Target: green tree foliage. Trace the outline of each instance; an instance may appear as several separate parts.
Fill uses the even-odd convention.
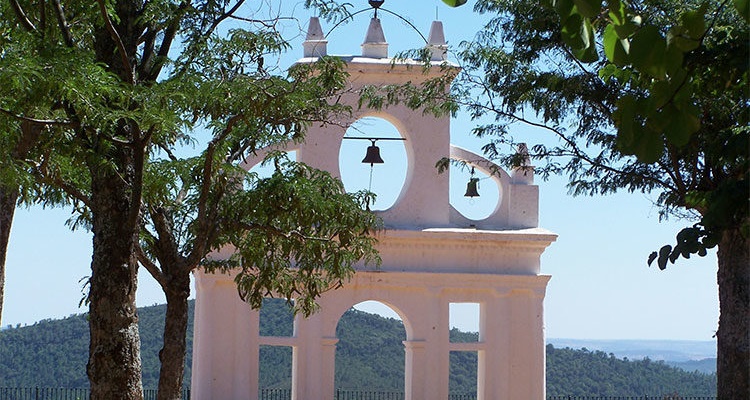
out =
[[[449,373],[449,389],[450,393],[476,395],[477,391],[477,379],[478,357],[477,352],[455,351],[451,351],[449,357],[450,368]]]
[[[575,350],[569,348],[557,349],[548,344],[546,349],[547,363],[547,395],[552,396],[562,396],[566,395],[579,396],[664,396],[676,394],[683,396],[715,396],[716,374],[709,375],[696,372],[688,372],[649,359],[637,360],[618,359],[613,355],[598,351],[590,351],[586,349]]]
[[[259,293],[273,291],[296,299],[301,311],[310,312],[319,293],[341,283],[350,273],[353,261],[375,258],[368,233],[375,227],[375,218],[361,209],[363,196],[347,195],[331,176],[300,165],[285,165],[269,180],[256,180],[236,166],[248,155],[268,144],[302,139],[307,124],[327,122],[350,110],[326,99],[343,90],[342,62],[332,59],[292,69],[285,75],[273,74],[264,67],[265,57],[275,57],[288,46],[276,29],[278,19],[254,20],[243,1],[48,1],[12,0],[0,8],[1,82],[10,82],[0,90],[1,127],[24,123],[33,125],[54,151],[36,155],[18,170],[31,171],[35,181],[60,190],[79,203],[80,221],[93,231],[93,257],[88,299],[91,336],[88,370],[93,398],[142,398],[135,293],[139,259],[166,291],[171,318],[166,321],[162,379],[166,380],[161,398],[169,398],[180,386],[190,273],[213,250],[232,243],[242,250],[231,266],[243,265],[238,280],[242,297],[259,307]],[[183,159],[175,156],[182,145],[193,143],[201,126],[213,135],[199,157]],[[307,1],[327,15],[345,12],[329,1]],[[13,144],[13,129],[3,129],[3,139]],[[267,201],[272,195],[262,190],[281,190],[274,204]],[[9,187],[14,190],[23,184],[16,178]],[[47,162],[51,153],[62,161]],[[290,259],[298,272],[289,272]]]
[[[87,388],[89,384],[86,374],[86,368],[88,349],[88,323],[86,314],[78,314],[59,320],[44,320],[29,326],[13,328],[0,331],[0,387],[50,387]],[[158,353],[162,345],[162,338],[166,305],[139,308],[139,326],[141,334],[143,377],[144,387],[156,388],[158,384],[160,364]],[[187,336],[188,348],[192,350],[193,312],[194,305],[191,300]],[[186,383],[190,381],[191,354],[189,351],[185,366]]]
[[[75,315],[61,320],[44,320],[28,327],[7,329],[0,332],[0,371],[0,386],[8,387],[19,386],[30,387],[41,386],[77,388],[89,386],[85,372],[88,350],[87,320],[83,315]]]
[[[749,50],[746,2],[695,1],[650,0],[630,3],[617,1],[577,1],[531,2],[522,0],[477,0],[475,11],[496,15],[460,53],[465,69],[456,92],[460,102],[483,124],[474,129],[475,135],[488,138],[487,155],[518,166],[518,155],[503,155],[517,144],[512,133],[512,124],[525,124],[550,134],[550,138],[531,148],[531,156],[541,161],[535,170],[542,174],[567,174],[572,194],[605,194],[620,190],[654,194],[662,216],[686,217],[692,224],[678,233],[676,245],[666,245],[648,258],[662,269],[679,258],[707,254],[708,249],[718,246],[719,271],[718,276],[721,315],[717,334],[719,353],[718,369],[720,397],[741,398],[749,395],[750,345],[750,220],[748,208],[750,120],[748,82]]]

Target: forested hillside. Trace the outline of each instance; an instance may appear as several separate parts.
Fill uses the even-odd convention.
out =
[[[689,372],[650,360],[636,361],[623,360],[599,351],[560,349],[547,345],[547,395],[589,395],[634,396],[676,394],[687,396],[715,395],[715,375]],[[86,315],[76,315],[60,320],[45,320],[30,326],[0,330],[0,387],[84,387],[88,385],[85,370],[88,341]],[[402,341],[406,339],[404,327],[400,321],[350,309],[337,326],[336,386],[343,388],[365,388],[371,390],[403,390],[404,356]],[[155,388],[158,380],[158,359],[165,306],[161,305],[139,309],[141,331],[144,385],[148,388]],[[289,387],[291,372],[291,352],[289,348],[262,347],[261,387]],[[451,392],[475,393],[476,377],[476,353],[453,352],[451,356]],[[291,335],[291,316],[284,311],[283,301],[265,305],[262,317],[264,335]],[[192,356],[192,301],[188,334],[188,352],[185,383],[189,385]],[[451,330],[452,341],[476,341],[476,334]]]
[[[715,395],[716,374],[709,375],[697,372],[687,372],[681,369],[647,359],[630,361],[619,359],[612,355],[600,351],[592,352],[585,349],[575,350],[569,348],[557,349],[547,345],[547,394],[551,396],[574,395],[627,396],[663,395],[676,394],[683,396],[702,396]]]

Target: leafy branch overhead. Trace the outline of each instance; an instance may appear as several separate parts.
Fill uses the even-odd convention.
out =
[[[534,166],[539,175],[563,174],[569,177],[569,190],[574,194],[606,194],[621,190],[653,194],[661,217],[674,216],[691,220],[690,225],[677,234],[675,244],[664,246],[647,259],[663,269],[681,257],[708,255],[708,249],[717,247],[720,314],[718,337],[718,385],[720,398],[745,398],[750,388],[747,372],[750,368],[750,292],[750,175],[750,91],[750,37],[748,0],[651,0],[632,2],[617,0],[556,0],[539,2],[522,0],[476,0],[474,11],[495,14],[471,42],[464,44],[459,55],[464,67],[454,91],[459,103],[480,123],[472,133],[489,141],[484,148],[489,158],[505,158],[504,149],[515,144],[513,127],[519,124],[532,128],[527,132],[550,134],[531,147],[530,156],[539,162]],[[522,141],[537,141],[531,136]]]
[[[618,146],[625,154],[633,154],[646,163],[656,163],[664,151],[665,144],[678,147],[687,146],[691,136],[698,131],[705,116],[694,100],[698,90],[702,90],[700,73],[690,61],[688,53],[700,50],[707,38],[707,33],[724,14],[730,12],[726,7],[732,7],[728,0],[709,9],[709,2],[694,8],[682,9],[676,17],[666,22],[655,15],[646,14],[640,4],[617,0],[607,0],[604,9],[600,0],[552,0],[550,4],[560,17],[561,36],[579,60],[588,63],[596,62],[600,56],[598,46],[600,35],[604,54],[609,63],[598,71],[604,80],[614,79],[630,90],[617,101],[613,118],[618,130]],[[747,79],[739,68],[724,77],[726,85],[742,85]],[[733,5],[746,24],[749,15],[748,0],[737,0]],[[725,34],[740,34],[729,30]]]
[[[148,1],[12,0],[0,3],[0,207],[3,216],[13,209],[19,195],[23,201],[50,204],[72,203],[80,217],[75,222],[93,230],[92,272],[89,286],[91,343],[88,370],[93,398],[142,398],[135,293],[139,263],[153,275],[165,292],[168,303],[158,398],[174,399],[181,388],[190,275],[212,251],[231,245],[255,244],[250,237],[267,235],[275,240],[266,253],[246,254],[241,259],[245,273],[256,274],[264,268],[300,267],[293,287],[267,280],[239,289],[248,300],[269,293],[300,297],[299,306],[304,313],[313,310],[315,296],[346,279],[358,260],[377,261],[371,232],[378,228],[377,219],[363,207],[367,194],[347,195],[335,179],[303,165],[280,163],[271,185],[240,167],[244,160],[268,145],[302,140],[311,123],[334,124],[352,111],[335,100],[348,88],[342,60],[330,57],[280,73],[275,59],[289,47],[280,25],[295,18],[283,16],[269,4],[249,5],[243,0],[195,1],[186,0]],[[328,0],[309,0],[304,3],[329,18],[340,19],[348,15],[347,6]],[[264,263],[265,258],[291,257],[295,264]],[[274,270],[271,278],[286,279],[294,272]],[[281,199],[263,190],[277,190],[288,195]],[[244,209],[227,210],[242,201]],[[206,144],[201,152],[189,147]]]

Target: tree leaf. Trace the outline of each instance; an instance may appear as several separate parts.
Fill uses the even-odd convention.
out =
[[[574,55],[580,60],[587,63],[597,61],[598,55],[596,51],[593,28],[590,21],[586,18],[582,18],[580,14],[574,14],[567,20],[565,25],[562,30],[564,40],[573,50]]]
[[[658,161],[664,153],[664,146],[660,132],[647,128],[634,131],[634,153],[640,162],[649,164]]]
[[[736,9],[743,18],[744,18],[746,22],[750,22],[750,0],[734,0],[734,4]]]
[[[620,25],[612,25],[618,35],[622,39],[626,39],[632,35],[638,29],[638,25],[635,24],[627,20],[624,24]]]
[[[706,28],[705,17],[705,4],[697,10],[691,10],[687,11],[681,15],[682,25],[689,37],[696,40],[701,38],[705,32]]]
[[[586,18],[593,18],[600,14],[601,10],[601,1],[597,0],[574,0],[574,3],[581,15],[582,15]]]
[[[700,119],[695,115],[685,110],[681,110],[674,107],[669,108],[674,111],[669,113],[669,122],[665,128],[664,133],[667,140],[674,145],[681,147],[687,144],[692,136],[700,127]]]
[[[681,72],[683,65],[684,57],[684,53],[681,49],[676,46],[667,46],[666,54],[664,58],[666,71],[669,75],[671,80],[676,80],[672,77],[679,76],[677,75],[684,77],[684,72]],[[680,82],[682,79],[677,78]]]
[[[627,11],[625,3],[621,1],[617,0],[607,0],[608,11],[608,15],[612,21],[615,26],[624,26],[627,22]]]
[[[594,62],[598,60],[598,56],[596,48],[593,44],[583,49],[575,50],[574,55],[581,61],[586,63],[590,63]]]
[[[463,5],[468,1],[466,0],[442,0],[444,3],[451,7],[458,7]]]
[[[618,66],[623,66],[627,64],[628,60],[629,41],[620,38],[615,29],[614,25],[610,24],[605,29],[603,40],[605,54],[608,60],[609,60]]]
[[[671,253],[672,247],[671,245],[665,245],[659,250],[658,263],[660,270],[662,270],[666,269],[667,260],[669,259]]]
[[[634,152],[633,148],[635,117],[635,98],[631,95],[625,95],[617,101],[617,107],[613,115],[613,119],[618,129],[617,142],[620,150],[627,154],[633,154]]]
[[[567,19],[575,14],[581,17],[580,14],[577,14],[575,8],[575,4],[573,0],[553,0],[553,5],[555,9],[561,18],[561,23],[564,25]]]
[[[658,28],[652,25],[647,25],[638,30],[631,41],[629,54],[631,61],[635,67],[647,73],[656,78],[662,79],[666,74],[665,56],[666,50],[666,41],[659,31]]]
[[[564,42],[574,49],[581,49],[586,48],[589,44],[588,38],[583,36],[587,34],[585,27],[585,19],[579,14],[574,14],[565,19],[561,32],[562,33]]]

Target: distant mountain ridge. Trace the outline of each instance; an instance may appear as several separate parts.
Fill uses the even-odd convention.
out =
[[[599,350],[614,354],[619,357],[626,357],[630,359],[641,359],[647,357],[653,360],[659,360],[679,362],[699,360],[716,357],[716,341],[659,340],[612,340],[578,339],[548,338],[547,342],[559,347],[584,348],[591,350]]]
[[[570,347],[576,349],[582,349],[595,350],[613,354],[619,358],[626,358],[630,360],[641,360],[647,358],[656,361],[663,361],[667,364],[689,371],[697,370],[704,373],[716,373],[716,341],[662,340],[601,340],[579,339],[547,338],[547,342],[558,348]]]
[[[654,360],[625,361],[609,353],[591,348],[577,350],[547,345],[547,394],[551,396],[660,396],[678,393],[684,396],[715,396],[716,376],[684,371]],[[0,330],[0,387],[88,387],[85,370],[88,347],[88,327],[85,315],[75,315],[59,320],[45,320],[30,326]],[[405,330],[401,321],[351,309],[342,318],[337,328],[336,387],[375,390],[403,390]],[[155,388],[158,380],[158,352],[160,348],[165,305],[139,308],[144,388]],[[262,346],[261,351],[261,387],[289,387],[291,375],[291,352],[289,348]],[[476,391],[476,352],[458,352],[451,355],[450,387],[453,392],[472,394]],[[290,335],[290,318],[282,302],[270,302],[261,313],[264,334]],[[189,385],[192,354],[193,303],[191,300],[185,384]],[[455,341],[476,341],[476,333],[465,333],[454,329],[450,332]]]

